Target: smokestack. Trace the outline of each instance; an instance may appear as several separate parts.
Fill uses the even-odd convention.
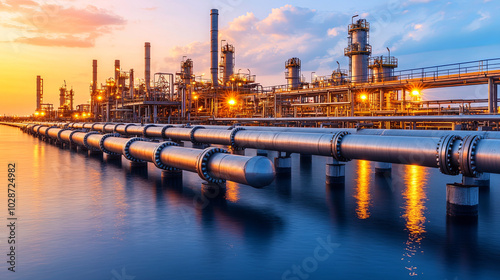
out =
[[[93,60],[93,68],[92,85],[92,94],[96,94],[95,93],[97,89],[97,60]]]
[[[150,53],[151,46],[149,42],[146,42],[145,45],[145,81],[147,93],[147,95],[150,99],[151,98],[150,93],[151,95],[150,84],[150,62],[151,58]]]
[[[129,80],[129,88],[130,98],[133,99],[134,95],[134,70],[132,69],[130,69]]]
[[[119,83],[120,69],[120,60],[115,60],[115,83],[117,87]]]
[[[38,112],[41,108],[42,98],[42,93],[43,87],[42,82],[43,84],[43,79],[41,79],[41,76],[37,76],[37,79],[36,84],[37,82],[36,89],[36,109]]]
[[[211,77],[213,86],[218,86],[218,10],[216,9],[212,9],[211,12]]]

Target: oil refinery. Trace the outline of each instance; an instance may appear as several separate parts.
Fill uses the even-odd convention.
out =
[[[497,88],[500,76],[500,59],[489,59],[398,71],[398,60],[387,47],[387,54],[373,55],[369,40],[370,24],[367,20],[353,16],[347,30],[347,45],[343,52],[350,62],[347,70],[339,66],[328,75],[311,77],[311,82],[306,82],[301,70],[301,58],[293,57],[284,62],[286,84],[264,87],[251,72],[235,71],[236,46],[223,39],[219,42],[218,20],[219,12],[213,8],[210,13],[210,80],[203,79],[203,75],[196,75],[193,71],[194,61],[187,56],[183,57],[176,73],[151,73],[151,43],[144,43],[144,79],[137,84],[137,73],[132,69],[125,71],[121,69],[120,60],[115,60],[114,77],[102,82],[97,81],[98,61],[92,60],[92,78],[89,104],[73,106],[74,91],[66,89],[66,84],[60,88],[60,105],[56,110],[52,104],[43,103],[43,78],[37,76],[36,110],[35,117],[40,120],[57,120],[156,123],[203,123],[266,122],[271,121],[275,124],[343,127],[366,126],[381,128],[423,128],[452,129],[471,129],[482,127],[495,129],[493,123],[483,121],[468,122],[462,118],[458,121],[420,120],[410,121],[401,117],[420,116],[454,116],[492,114],[498,113]],[[488,84],[488,99],[478,99],[423,100],[422,93],[428,89],[475,85]],[[362,121],[369,116],[369,122]],[[388,117],[403,118],[392,120]]]

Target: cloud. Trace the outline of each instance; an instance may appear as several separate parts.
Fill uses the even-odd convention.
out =
[[[20,35],[12,41],[28,44],[43,46],[87,47],[94,47],[95,39],[104,34],[108,33],[117,28],[123,27],[127,22],[121,17],[116,15],[109,11],[90,5],[84,8],[69,7],[53,4],[39,4],[30,0],[6,0],[0,7],[0,16],[5,16],[1,25],[13,29],[18,30]]]
[[[219,40],[223,39],[236,47],[236,70],[250,68],[257,76],[257,80],[265,84],[259,77],[270,77],[274,79],[273,84],[283,78],[284,64],[288,58],[299,57],[302,61],[302,71],[307,78],[307,72],[314,71],[319,75],[327,75],[337,68],[336,60],[340,62],[342,69],[348,69],[348,58],[344,56],[343,50],[347,45],[347,25],[351,23],[351,13],[341,13],[330,11],[323,11],[286,5],[279,8],[273,9],[265,17],[258,17],[250,12],[235,18],[225,26],[220,28]],[[373,51],[372,55],[387,54],[386,46],[391,49],[391,53],[397,57],[423,52],[430,53],[437,53],[445,49],[453,49],[470,47],[474,44],[486,44],[477,37],[484,37],[498,26],[498,20],[490,15],[500,12],[500,8],[492,2],[478,8],[466,2],[451,5],[441,1],[427,1],[415,0],[376,5],[368,8],[370,13],[359,12],[361,18],[365,17],[370,23],[370,41]],[[195,61],[195,71],[209,72],[209,42],[197,42],[185,47],[179,46],[172,49],[165,61],[172,65],[171,71],[178,71],[178,63],[184,54]],[[410,63],[400,60],[401,69],[417,67]],[[432,57],[429,61],[419,60],[423,67],[433,65]],[[452,64],[455,60],[448,61],[441,55],[439,61]],[[489,35],[487,44],[498,40]],[[476,32],[461,32],[467,28]],[[480,13],[480,9],[489,11]]]
[[[54,39],[43,37],[29,37],[31,38],[23,37],[18,38],[14,41],[21,43],[40,46],[45,46],[68,47],[92,47],[94,44],[94,40],[82,39],[72,36],[66,36],[62,37],[52,38]]]
[[[292,57],[300,57],[303,62],[303,69],[315,69],[319,67],[327,69],[337,68],[335,61],[343,57],[343,50],[338,50],[337,46],[339,41],[344,41],[346,36],[337,36],[346,30],[345,23],[350,19],[350,15],[331,12],[319,12],[315,10],[287,5],[280,8],[274,9],[264,18],[258,18],[252,13],[247,13],[235,18],[225,27],[219,29],[219,40],[223,39],[236,47],[236,71],[240,68],[245,69],[249,68],[259,76],[271,75],[284,72],[284,65],[286,60]],[[182,56],[186,55],[194,61],[196,71],[209,72],[209,42],[197,42],[184,46],[178,46],[171,49],[164,61],[169,64],[177,66]],[[335,58],[330,54],[335,50]],[[178,69],[171,69],[171,71],[178,71]]]
[[[488,12],[484,12],[480,11],[478,13],[480,17],[473,20],[470,24],[465,27],[465,30],[470,31],[474,31],[480,28],[483,22],[484,21],[490,19],[490,15]]]

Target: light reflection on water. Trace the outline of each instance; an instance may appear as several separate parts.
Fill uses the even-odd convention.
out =
[[[355,196],[357,204],[356,212],[358,219],[366,219],[370,217],[371,196],[370,193],[370,179],[372,175],[371,168],[371,164],[369,161],[359,160],[357,168],[357,179],[356,192]]]
[[[424,167],[409,165],[405,167],[404,179],[405,187],[403,192],[404,204],[404,213],[402,216],[406,222],[406,229],[408,233],[408,238],[403,258],[407,263],[406,269],[408,269],[410,276],[417,276],[417,266],[412,264],[411,258],[417,254],[423,254],[424,252],[421,247],[422,240],[425,236],[425,224],[426,220],[425,213],[426,208],[425,203],[427,199],[426,194],[427,179],[428,173]]]

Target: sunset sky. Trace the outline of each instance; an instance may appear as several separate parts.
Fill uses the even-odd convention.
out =
[[[426,0],[326,1],[300,1],[186,0],[182,1],[156,0],[131,1],[125,0],[0,0],[0,60],[0,114],[30,115],[35,111],[36,76],[41,75],[44,80],[44,102],[58,106],[58,88],[65,82],[76,91],[75,104],[87,104],[92,73],[92,59],[98,59],[98,83],[113,75],[114,59],[121,59],[122,70],[134,69],[138,78],[144,78],[144,42],[152,42],[152,72],[177,72],[183,55],[193,59],[195,74],[209,76],[209,37],[211,8],[219,8],[219,36],[236,47],[236,71],[249,69],[263,85],[284,84],[284,61],[292,56],[302,59],[302,72],[308,81],[313,70],[318,75],[329,75],[339,61],[342,68],[348,69],[348,60],[343,55],[343,49],[347,44],[347,26],[355,13],[371,22],[370,41],[374,55],[386,54],[386,47],[390,47],[391,53],[399,59],[399,70],[426,66],[500,57],[500,38],[498,28],[500,24],[500,4],[498,0],[439,1]],[[463,98],[486,98],[484,86],[473,89],[465,88],[453,90]],[[441,93],[429,92],[428,98],[438,98]]]

